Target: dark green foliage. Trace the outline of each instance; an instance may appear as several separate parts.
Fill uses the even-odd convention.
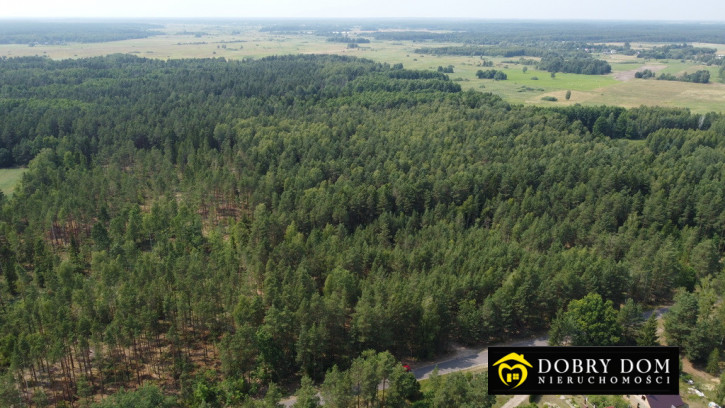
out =
[[[401,22],[397,21],[366,23],[367,30],[381,30],[373,34],[375,38],[387,40],[454,42],[474,44],[489,44],[531,42],[544,42],[553,46],[564,43],[573,48],[584,48],[581,42],[586,41],[590,43],[637,42],[681,43],[690,42],[725,43],[722,24],[713,24],[654,22],[619,22],[603,21],[599,22],[589,21],[583,22],[541,21],[537,22],[525,21],[518,22],[512,21],[465,21],[438,22],[432,27],[430,21],[415,23],[406,20],[405,25],[414,31],[383,30],[387,28],[399,29]],[[632,47],[603,44],[601,49],[607,51],[614,49],[634,55]],[[430,31],[431,28],[448,31],[443,33]],[[317,24],[326,30],[329,23],[321,23]],[[349,27],[341,28],[336,30],[347,31]]]
[[[622,328],[622,336],[621,343],[625,345],[636,345],[638,336],[642,330],[643,322],[641,305],[637,305],[632,299],[628,299],[620,308],[617,314],[617,322]]]
[[[326,403],[347,406],[351,389],[350,371],[361,385],[372,372],[397,386],[385,392],[386,401],[413,401],[416,383],[395,370],[372,369],[361,361],[384,361],[378,367],[400,367],[400,358],[429,358],[446,350],[451,341],[471,344],[494,341],[548,329],[553,319],[561,334],[585,342],[611,343],[618,337],[651,344],[653,336],[648,322],[639,329],[630,305],[618,333],[613,305],[668,303],[678,285],[698,292],[669,313],[678,318],[665,324],[685,351],[706,358],[714,347],[707,339],[722,337],[723,312],[716,294],[722,279],[720,235],[725,228],[725,196],[720,178],[725,165],[724,125],[719,115],[694,115],[685,110],[657,108],[566,107],[558,109],[512,106],[495,95],[460,90],[444,73],[408,70],[363,60],[331,56],[276,57],[257,61],[189,60],[157,61],[119,55],[66,61],[29,58],[1,60],[0,141],[16,162],[29,164],[21,186],[0,207],[0,367],[7,379],[39,377],[31,383],[66,385],[56,398],[142,384],[151,372],[172,384],[185,404],[274,404],[277,393],[269,384],[306,374],[332,396]],[[566,312],[591,325],[590,314],[605,324],[593,339],[572,331]],[[366,349],[391,353],[380,359],[367,354],[351,368],[350,363]],[[468,377],[451,382],[452,390],[463,390],[475,381]],[[450,389],[435,397],[445,402],[458,396]],[[68,378],[87,378],[79,391]],[[366,400],[381,399],[366,385]],[[212,365],[221,371],[197,377]],[[619,138],[645,139],[641,144]]]
[[[376,406],[405,407],[406,402],[418,396],[419,392],[419,385],[412,374],[405,371],[404,367],[388,352],[378,353],[372,350],[367,350],[352,362],[349,370],[341,371],[336,366],[328,372],[321,387],[321,393],[326,406],[337,407],[347,407],[352,405],[369,407]]]
[[[685,354],[689,360],[695,363],[704,364],[707,360],[708,355],[718,343],[717,331],[717,327],[716,323],[708,319],[700,319],[692,328],[684,342],[683,347]]]
[[[655,346],[659,344],[658,342],[657,329],[658,328],[656,314],[652,314],[640,327],[636,339],[636,345],[641,346]]]
[[[647,79],[655,77],[655,73],[648,69],[644,69],[646,70],[636,72],[635,74],[635,78],[642,79]]]
[[[481,79],[507,80],[507,75],[502,71],[495,70],[491,69],[492,70],[479,70],[476,72],[476,76],[480,79]]]
[[[711,360],[713,351],[718,347],[720,340],[725,333],[725,327],[722,317],[725,311],[719,302],[718,291],[713,284],[711,278],[701,279],[693,294],[679,290],[675,297],[675,303],[664,317],[664,326],[668,344],[681,346],[684,355],[694,363],[703,365]]]
[[[586,56],[582,56],[566,57],[554,54],[555,55],[547,55],[543,57],[538,65],[538,69],[548,71],[553,73],[557,72],[581,74],[592,75],[601,75],[611,73],[611,66],[606,61],[596,59]]]
[[[420,54],[445,55],[480,56],[500,56],[504,57],[535,56],[543,56],[542,50],[535,47],[528,47],[514,46],[510,47],[502,46],[449,46],[445,47],[430,47],[418,48],[414,50],[415,53]]]
[[[712,48],[696,47],[686,44],[671,44],[669,45],[654,47],[650,49],[640,50],[637,56],[638,58],[657,59],[671,59],[680,60],[684,59],[689,60],[708,60],[714,57],[718,49]]]
[[[584,106],[576,105],[555,109],[564,114],[571,123],[578,121],[594,134],[615,138],[640,139],[646,138],[651,134],[660,129],[708,129],[711,124],[711,115],[694,115],[687,109],[652,107],[644,107],[628,109],[604,106],[598,107]],[[651,139],[658,140],[657,136]]]
[[[7,149],[3,147],[4,148],[0,148],[0,168],[2,168],[11,167],[14,163],[13,157],[11,152]]]
[[[339,35],[335,36],[326,38],[328,42],[337,42],[351,44],[365,44],[370,43],[370,39],[359,37],[351,37],[344,35]]]
[[[689,336],[698,318],[698,307],[695,295],[687,292],[679,292],[674,296],[675,303],[664,317],[664,324],[665,332],[669,345],[682,345]]]
[[[545,96],[541,98],[541,100],[546,101],[553,102],[557,102],[558,100],[558,98],[551,96]]]
[[[685,73],[681,76],[677,76],[670,74],[664,73],[660,74],[657,78],[659,80],[680,81],[685,82],[701,83],[704,84],[709,83],[710,77],[710,72],[707,70],[699,70],[694,73],[690,74]]]

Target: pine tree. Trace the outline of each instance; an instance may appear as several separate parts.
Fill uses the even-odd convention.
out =
[[[636,342],[638,346],[653,346],[658,345],[658,341],[657,328],[658,327],[657,318],[653,312],[643,325],[641,325],[637,334]]]
[[[717,376],[720,372],[720,368],[719,364],[720,362],[720,353],[718,348],[714,348],[709,355],[707,360],[706,371],[712,375]]]
[[[320,399],[313,385],[313,380],[308,376],[306,375],[302,377],[300,387],[296,393],[297,400],[293,407],[298,408],[312,408],[320,406]]]

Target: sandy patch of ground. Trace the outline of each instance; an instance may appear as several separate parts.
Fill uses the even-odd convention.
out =
[[[656,72],[663,69],[667,67],[666,65],[656,64],[658,65],[644,65],[639,68],[631,70],[618,72],[614,73],[613,76],[616,79],[622,81],[628,81],[635,78],[636,72],[643,71],[646,69]]]

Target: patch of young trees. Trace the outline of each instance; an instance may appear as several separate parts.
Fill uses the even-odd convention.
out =
[[[659,46],[648,49],[640,50],[637,55],[638,58],[657,59],[693,60],[712,59],[718,50],[714,48],[696,47],[686,44],[671,44],[663,46]]]
[[[346,35],[335,35],[337,36],[328,37],[327,40],[329,42],[335,42],[351,44],[366,44],[371,43],[369,39],[361,37],[350,37]]]
[[[503,71],[491,69],[489,70],[478,70],[476,73],[477,78],[484,79],[505,80],[507,79],[507,75]]]
[[[707,70],[699,70],[691,74],[685,73],[679,76],[676,76],[672,74],[664,73],[660,74],[657,78],[659,80],[680,81],[685,82],[701,83],[704,84],[709,83],[710,77],[710,72]]]
[[[495,46],[491,45],[485,46],[473,46],[463,45],[461,46],[425,47],[415,49],[414,52],[418,54],[445,55],[480,56],[500,56],[504,57],[535,56],[540,56],[544,55],[541,49],[534,47],[508,46]]]
[[[606,61],[588,57],[573,57],[569,58],[554,54],[548,54],[543,57],[538,65],[538,69],[548,71],[554,73],[559,72],[592,75],[602,75],[611,73],[611,66]]]
[[[646,70],[636,72],[635,74],[635,78],[640,79],[647,79],[655,77],[655,73],[648,69],[644,69]]]

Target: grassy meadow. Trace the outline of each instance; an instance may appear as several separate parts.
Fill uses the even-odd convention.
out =
[[[481,57],[455,56],[439,56],[416,54],[414,50],[422,46],[443,46],[456,44],[444,43],[401,41],[373,41],[350,50],[345,43],[327,42],[326,38],[310,34],[279,34],[262,32],[255,26],[244,27],[209,24],[167,24],[160,35],[149,38],[100,43],[49,45],[0,44],[0,56],[18,56],[41,55],[56,59],[77,58],[120,53],[128,53],[144,57],[164,59],[223,57],[229,59],[258,58],[273,55],[309,53],[351,55],[388,63],[403,63],[406,68],[434,70],[439,66],[453,65],[455,73],[448,75],[465,89],[473,89],[498,94],[512,103],[529,104],[545,106],[574,104],[599,105],[605,104],[632,107],[643,105],[654,105],[689,108],[695,112],[725,111],[725,85],[719,82],[717,67],[708,67],[680,61],[644,60],[631,56],[608,54],[595,56],[607,60],[612,66],[613,74],[600,76],[557,73],[553,79],[548,72],[538,71],[530,65],[524,73],[523,66],[510,61],[518,58],[485,58],[495,63],[493,69],[501,70],[509,76],[507,81],[481,80],[474,75],[481,68]],[[711,72],[711,84],[697,84],[680,82],[634,79],[635,70],[655,66],[656,71],[678,75],[706,68]],[[695,44],[716,48],[725,53],[725,45]],[[652,47],[656,44],[632,44],[636,48]],[[545,96],[557,97],[557,102],[542,101]],[[566,90],[572,91],[570,100],[565,100]],[[363,31],[352,36],[366,36]]]
[[[25,170],[24,168],[4,168],[0,170],[0,190],[6,195],[11,195],[19,181],[20,181]]]

